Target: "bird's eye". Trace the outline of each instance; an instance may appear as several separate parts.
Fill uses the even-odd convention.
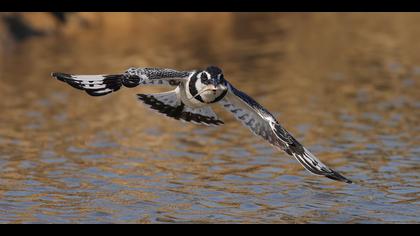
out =
[[[222,84],[224,82],[224,78],[223,74],[220,74],[219,76],[219,80]]]
[[[206,81],[208,78],[207,74],[206,73],[202,73],[201,75],[201,79],[202,81]]]

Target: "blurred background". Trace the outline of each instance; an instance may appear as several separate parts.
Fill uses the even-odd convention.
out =
[[[420,14],[374,13],[56,13],[0,13],[0,177],[0,223],[292,223],[420,223],[420,86]],[[127,88],[103,97],[91,97],[49,77],[51,72],[82,74],[120,73],[131,67],[163,67],[185,70],[205,68],[209,65],[217,65],[223,68],[226,79],[258,101],[275,115],[286,128],[325,163],[356,182],[352,186],[309,174],[291,157],[274,149],[242,127],[230,114],[219,107],[214,108],[226,124],[216,129],[177,122],[151,112],[135,99],[135,93],[165,92],[165,88],[145,87]]]

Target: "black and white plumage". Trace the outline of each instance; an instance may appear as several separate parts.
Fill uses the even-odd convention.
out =
[[[224,124],[212,110],[210,105],[218,103],[233,114],[235,118],[248,128],[256,135],[261,137],[274,146],[294,157],[312,174],[325,176],[331,179],[348,183],[352,183],[350,180],[325,165],[296,140],[291,134],[282,127],[271,113],[250,97],[225,80],[221,69],[213,65],[204,70],[184,71],[179,71],[171,69],[155,68],[130,68],[124,73],[112,75],[73,75],[62,73],[52,73],[52,77],[67,83],[75,88],[86,91],[91,96],[102,96],[118,90],[123,86],[131,88],[140,85],[163,85],[175,87],[172,91],[154,94],[137,94],[138,99],[155,111],[172,118],[183,121],[214,126]]]

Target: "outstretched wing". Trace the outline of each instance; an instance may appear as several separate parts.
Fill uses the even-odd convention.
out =
[[[203,124],[209,126],[215,126],[223,124],[223,121],[219,120],[217,116],[210,107],[193,108],[189,107],[182,103],[179,92],[179,86],[175,90],[167,92],[162,93],[148,94],[137,94],[139,100],[155,111],[174,119],[197,124]]]
[[[228,83],[228,87],[229,91],[226,97],[219,102],[228,110],[234,114],[235,118],[239,120],[244,125],[250,129],[253,133],[263,138],[276,147],[280,148],[290,155],[294,156],[307,170],[316,175],[322,175],[334,180],[350,183],[352,182],[337,172],[326,166],[304,147],[287,131],[279,124],[272,114],[250,97],[244,93],[238,90]]]
[[[176,86],[188,79],[188,77],[194,72],[182,71],[177,71],[172,69],[154,68],[131,68],[122,74],[108,75],[74,75],[63,73],[51,73],[52,77],[67,83],[73,87],[81,90],[85,90],[89,95],[96,96],[102,96],[118,90],[123,86],[131,88],[141,84],[146,85],[163,85]]]

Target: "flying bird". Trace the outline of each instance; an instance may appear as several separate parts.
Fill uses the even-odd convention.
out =
[[[171,118],[188,122],[213,126],[224,124],[213,111],[210,105],[217,103],[233,114],[236,119],[249,129],[256,135],[261,137],[275,147],[296,158],[303,167],[311,173],[317,175],[324,176],[330,179],[347,183],[353,182],[325,165],[321,161],[299,142],[284,128],[280,124],[270,112],[245,93],[237,89],[225,79],[222,70],[215,66],[210,66],[203,70],[183,71],[164,68],[130,68],[122,74],[102,75],[75,75],[63,73],[51,73],[52,77],[64,82],[77,89],[83,90],[92,96],[102,96],[117,91],[122,87],[132,88],[141,85],[165,85],[174,88],[171,92],[148,94],[137,94],[137,98],[152,109]]]

